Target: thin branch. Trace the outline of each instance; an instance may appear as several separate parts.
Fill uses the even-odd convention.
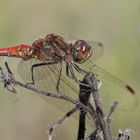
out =
[[[116,109],[118,106],[119,102],[117,101],[115,101],[110,108],[110,110],[107,117],[107,122],[109,126],[111,122],[111,117],[113,113]]]
[[[6,73],[3,72],[2,68],[0,68],[0,80],[3,84],[4,82],[4,87],[8,89],[7,90],[13,93],[16,93],[16,91],[15,87],[18,86],[19,86],[26,89],[33,91],[34,94],[39,94],[50,97],[58,99],[65,100],[73,104],[79,108],[82,108],[86,113],[86,111],[91,112],[88,107],[78,101],[67,96],[59,92],[55,93],[53,93],[49,91],[43,91],[38,89],[33,86],[19,82],[20,81],[15,80],[14,75],[13,76],[12,72],[9,73],[9,69],[11,71],[8,65],[6,61],[6,67],[8,70],[8,72]]]
[[[85,138],[85,134],[86,126],[85,119],[87,116],[87,112],[92,116],[93,122],[96,126],[96,130],[95,130],[84,140],[123,140],[121,139],[129,140],[131,139],[131,135],[135,132],[133,130],[129,129],[123,130],[119,130],[119,132],[118,137],[114,137],[112,138],[110,126],[111,121],[111,117],[113,113],[116,109],[118,105],[117,101],[113,103],[107,116],[105,116],[99,93],[99,87],[100,83],[95,74],[91,73],[86,74],[83,80],[80,85],[79,100],[80,101],[78,101],[67,96],[61,93],[52,93],[49,91],[43,91],[36,88],[27,84],[24,84],[20,82],[15,80],[14,76],[7,63],[8,62],[5,63],[7,70],[5,74],[2,69],[1,67],[0,70],[0,80],[3,84],[4,82],[4,87],[8,90],[13,93],[17,93],[16,88],[14,87],[18,86],[33,91],[33,93],[42,95],[58,99],[65,100],[75,105],[76,106],[65,114],[65,115],[49,126],[49,140],[52,140],[55,130],[56,126],[57,126],[64,123],[63,122],[75,112],[80,109],[80,116],[79,123],[81,122],[83,123],[80,127],[80,123],[79,125],[79,129],[78,140],[83,139]],[[93,107],[91,103],[90,104],[89,99],[91,95],[93,96],[95,107]]]
[[[102,129],[104,140],[112,140],[111,130],[110,129],[105,118],[105,114],[104,113],[103,108],[99,94],[99,81],[97,79],[96,75],[92,73],[91,73],[87,75],[86,74],[85,79],[89,86],[93,88],[91,89],[94,100],[95,105],[96,109],[97,116],[98,118],[98,122],[100,126],[101,131]]]
[[[48,139],[51,140],[53,137],[55,133],[55,130],[57,126],[63,124],[64,121],[69,117],[75,113],[79,108],[77,106],[73,108],[69,111],[63,116],[57,120],[57,121],[47,127],[49,128],[48,135]]]
[[[28,84],[25,84],[20,82],[16,80],[15,80],[14,76],[7,63],[6,61],[5,63],[7,70],[7,71],[8,72],[4,73],[1,67],[0,70],[0,81],[4,83],[4,87],[8,89],[7,90],[13,93],[17,93],[15,87],[18,86],[19,86],[26,89],[33,91],[33,93],[38,94],[39,94],[50,97],[58,99],[65,100],[75,105],[76,106],[75,108],[71,110],[67,113],[61,118],[56,121],[55,123],[50,126],[49,133],[49,139],[51,140],[53,136],[54,129],[57,125],[62,123],[66,118],[72,115],[75,111],[79,109],[83,111],[84,112],[90,112],[88,113],[92,114],[92,110],[90,110],[87,106],[82,103],[67,96],[61,93],[54,93],[47,91],[43,91],[36,88]]]

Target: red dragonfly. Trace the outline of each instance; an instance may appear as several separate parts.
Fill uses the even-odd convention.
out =
[[[35,86],[44,90],[48,90],[54,92],[61,92],[72,98],[78,98],[77,96],[79,88],[78,84],[75,84],[74,80],[79,83],[85,73],[92,72],[98,75],[99,80],[101,80],[102,84],[100,88],[100,92],[103,98],[105,105],[111,105],[114,100],[118,100],[124,107],[125,109],[129,109],[135,106],[136,102],[134,98],[135,90],[134,92],[133,88],[123,81],[112,75],[94,64],[94,60],[99,57],[103,49],[102,43],[93,41],[89,41],[81,39],[77,39],[73,38],[69,39],[65,37],[55,34],[50,34],[43,38],[34,41],[32,45],[26,45],[24,44],[7,48],[0,48],[0,56],[4,56],[22,58],[18,66],[18,73],[26,83],[31,84]],[[47,101],[49,103],[58,108],[65,111],[72,106],[64,101],[47,98],[49,97],[44,97]]]
[[[76,75],[75,74],[74,70],[75,70],[80,73],[83,72],[83,73],[87,73],[88,72],[81,68],[75,63],[82,64],[86,61],[91,57],[93,52],[92,49],[93,49],[90,43],[92,43],[84,40],[78,40],[73,42],[67,41],[61,36],[56,34],[50,34],[43,38],[39,39],[33,42],[32,46],[22,44],[22,45],[12,47],[8,48],[1,48],[0,51],[0,56],[16,57],[21,58],[22,58],[22,62],[19,66],[18,71],[21,76],[26,82],[28,78],[31,78],[30,83],[27,84],[31,84],[35,85],[37,80],[38,79],[42,79],[50,77],[52,77],[48,75],[52,73],[46,70],[46,73],[48,76],[45,76],[43,77],[39,75],[43,72],[35,72],[37,68],[38,69],[42,67],[44,70],[44,66],[51,67],[51,70],[57,63],[59,66],[59,70],[54,72],[53,73],[54,74],[58,74],[57,79],[52,81],[57,81],[56,88],[57,92],[59,92],[60,79],[61,79],[63,63],[65,63],[66,69],[66,75],[77,82],[79,82]],[[98,42],[94,42],[94,44],[97,43],[98,47],[102,47],[102,44]],[[30,72],[27,72],[27,65],[30,65]],[[26,72],[20,72],[25,69],[26,67]],[[94,57],[96,57],[96,55],[97,51],[95,51]],[[30,73],[30,76],[28,76],[28,73]],[[27,76],[26,77],[26,78],[23,77]]]

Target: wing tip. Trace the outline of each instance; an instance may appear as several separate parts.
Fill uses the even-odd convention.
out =
[[[131,94],[135,95],[135,91],[131,86],[127,85],[126,84],[126,88]]]

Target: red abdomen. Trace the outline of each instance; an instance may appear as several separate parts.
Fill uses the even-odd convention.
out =
[[[30,54],[29,49],[30,51],[31,46],[22,44],[20,45],[7,48],[0,48],[0,56],[4,56],[15,57],[20,57],[24,58],[29,56]]]

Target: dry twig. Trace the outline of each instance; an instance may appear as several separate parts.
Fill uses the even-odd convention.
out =
[[[33,93],[39,94],[50,97],[62,100],[66,100],[66,101],[75,105],[76,106],[65,114],[65,115],[49,126],[49,140],[52,140],[55,130],[56,126],[63,124],[64,120],[65,120],[78,110],[80,109],[79,129],[78,137],[77,140],[85,139],[86,140],[130,140],[131,138],[131,134],[135,132],[132,129],[120,130],[119,131],[118,137],[112,137],[110,126],[111,121],[111,117],[113,113],[118,105],[117,101],[113,103],[107,116],[105,116],[105,115],[100,97],[99,93],[99,89],[100,81],[98,80],[96,75],[92,73],[88,73],[84,78],[82,82],[83,84],[80,85],[79,100],[79,101],[73,99],[61,93],[52,93],[48,91],[41,91],[34,87],[20,82],[15,80],[14,76],[7,63],[6,61],[5,63],[7,70],[5,74],[2,69],[1,67],[0,69],[0,81],[4,84],[4,88],[8,88],[6,89],[13,93],[17,93],[16,88],[14,87],[19,86],[25,88],[29,90],[33,91]],[[85,120],[87,112],[90,114],[93,119],[93,123],[95,123],[96,127],[96,128],[86,139],[85,137],[85,133],[86,127]],[[89,99],[92,94],[94,100],[95,106],[93,107],[89,101]]]

